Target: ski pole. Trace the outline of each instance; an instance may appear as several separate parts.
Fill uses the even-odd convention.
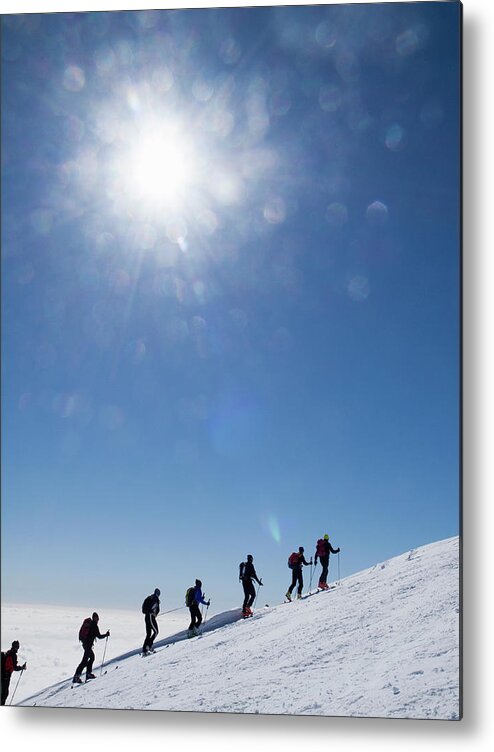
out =
[[[260,588],[261,585],[259,583],[256,593],[255,598],[253,603],[252,608],[254,608],[256,603]]]
[[[174,612],[183,608],[187,608],[186,607],[185,605],[160,613],[159,615],[160,617],[167,614]]]
[[[25,669],[21,669],[18,681],[17,682],[16,686],[13,693],[9,704],[12,705],[13,700],[23,672],[24,670]]]
[[[101,664],[100,673],[100,678],[102,674],[102,670],[106,653],[107,646],[108,642],[108,637],[107,635],[105,642],[105,646],[104,650],[103,659]]]
[[[311,592],[311,588],[313,576],[313,565],[311,561],[310,570],[310,575],[309,592],[308,590],[309,594]],[[315,565],[314,568],[315,570]]]
[[[202,635],[206,621],[207,617],[207,613],[209,608],[209,602],[206,607],[205,615],[203,620],[201,624],[200,633]]]
[[[340,585],[340,552],[338,552],[338,585]]]

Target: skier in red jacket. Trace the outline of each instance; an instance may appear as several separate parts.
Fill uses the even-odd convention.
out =
[[[25,663],[21,666],[18,665],[17,655],[20,645],[19,641],[14,640],[11,647],[5,654],[2,652],[1,673],[1,705],[5,705],[9,692],[9,687],[12,674],[15,671],[22,671],[27,669],[27,664]]]
[[[95,655],[93,649],[93,645],[96,638],[103,639],[110,636],[109,629],[105,634],[101,634],[98,625],[99,618],[98,614],[94,612],[91,619],[86,619],[81,627],[80,638],[84,651],[83,659],[76,670],[73,679],[73,683],[83,683],[80,677],[85,667],[86,671],[86,681],[96,678],[92,671],[93,663],[95,659]],[[88,626],[83,635],[81,633],[88,621]]]

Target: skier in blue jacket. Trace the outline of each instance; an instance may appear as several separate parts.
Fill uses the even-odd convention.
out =
[[[191,622],[188,628],[189,632],[196,633],[202,621],[202,615],[199,606],[201,604],[209,607],[211,600],[205,601],[202,591],[202,583],[200,580],[196,579],[191,605],[189,607],[191,618]]]

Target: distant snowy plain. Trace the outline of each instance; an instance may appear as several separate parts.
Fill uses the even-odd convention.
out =
[[[57,670],[66,679],[27,698],[24,694],[15,697],[15,704],[31,706],[227,712],[455,720],[460,719],[459,570],[459,541],[456,537],[413,550],[342,580],[339,586],[292,603],[257,609],[254,618],[243,621],[237,608],[209,619],[202,637],[186,640],[183,631],[157,642],[161,648],[155,655],[142,659],[139,654],[142,636],[135,621],[135,637],[126,641],[123,655],[116,656],[117,634],[126,627],[121,619],[101,676],[87,684],[71,688],[70,678],[82,652],[74,647],[65,670],[60,661],[69,653],[59,653]],[[26,648],[20,657],[28,659],[29,638],[26,631]],[[113,625],[104,615],[102,629]],[[183,626],[183,611],[178,618]],[[51,638],[57,643],[57,631]]]

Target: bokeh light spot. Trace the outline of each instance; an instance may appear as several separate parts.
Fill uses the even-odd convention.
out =
[[[328,21],[323,21],[318,25],[316,29],[315,36],[316,40],[320,46],[326,49],[330,49],[335,45],[337,37],[333,27]]]
[[[396,41],[396,51],[401,56],[406,56],[411,55],[417,51],[421,43],[419,32],[419,29],[415,28],[409,28],[397,36]]]
[[[220,47],[220,56],[224,63],[228,65],[233,65],[238,62],[241,56],[241,50],[240,46],[233,37],[227,37],[222,43]]]
[[[366,217],[369,223],[377,226],[386,224],[388,220],[388,210],[387,205],[380,201],[375,201],[367,207],[366,213]]]
[[[63,76],[63,85],[66,90],[73,92],[79,92],[85,87],[85,74],[82,68],[75,65],[69,65],[65,70]]]
[[[348,284],[348,293],[352,301],[361,302],[367,299],[370,293],[370,288],[368,279],[362,275],[357,275],[350,280]]]
[[[392,151],[397,151],[401,150],[404,146],[406,141],[406,132],[400,125],[395,123],[388,127],[386,131],[385,138],[385,143],[386,147]]]
[[[286,219],[286,208],[285,203],[281,197],[274,196],[267,201],[264,207],[263,214],[266,221],[271,224],[280,224]]]
[[[319,94],[319,104],[322,110],[326,112],[335,112],[340,108],[342,101],[342,97],[340,89],[336,86],[331,84],[321,87]]]
[[[151,79],[154,87],[157,91],[163,94],[168,92],[174,86],[174,78],[173,74],[167,66],[162,66],[153,70]]]
[[[206,81],[202,79],[197,79],[192,86],[192,93],[195,99],[200,102],[206,102],[210,100],[214,93],[214,85],[210,82]]]

